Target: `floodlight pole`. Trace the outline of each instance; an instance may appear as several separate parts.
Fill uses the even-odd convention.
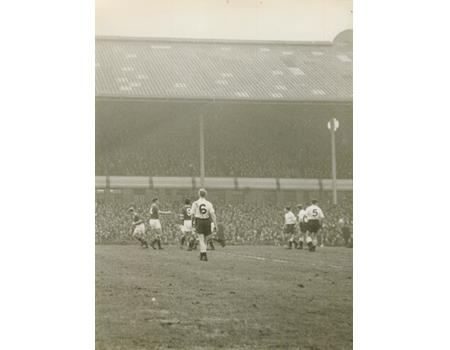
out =
[[[336,151],[335,138],[335,134],[339,124],[335,118],[332,118],[328,124],[328,126],[331,132],[331,141],[332,163],[332,182],[333,200],[333,204],[336,205],[337,203],[337,191],[336,170]]]
[[[205,160],[204,139],[204,117],[202,113],[199,117],[199,121],[200,125],[199,130],[200,128],[200,181],[201,187],[204,187],[205,169]]]

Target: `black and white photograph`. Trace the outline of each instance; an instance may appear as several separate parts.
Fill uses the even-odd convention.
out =
[[[0,156],[1,162],[0,349],[95,350],[295,350],[399,350],[450,349],[448,330],[450,307],[448,209],[450,196],[448,79],[450,75],[446,2],[323,0],[40,0],[5,1],[0,10],[1,50]]]
[[[347,0],[309,1],[244,1],[222,0],[185,2],[96,0],[95,76],[95,333],[96,349],[352,349],[353,254],[353,119],[352,93],[353,59],[352,2]]]
[[[446,2],[322,0],[125,0],[37,1],[5,1],[0,10],[1,49],[0,58],[1,174],[0,349],[193,350],[347,350],[450,349],[448,322],[450,307],[448,211],[450,194],[448,84],[450,76]]]

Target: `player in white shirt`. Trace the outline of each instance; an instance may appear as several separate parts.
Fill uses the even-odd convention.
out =
[[[324,215],[322,211],[318,205],[318,200],[312,200],[311,205],[306,208],[306,216],[308,224],[307,225],[308,231],[310,235],[307,239],[307,243],[310,251],[315,251],[317,243],[317,236],[322,224],[323,218],[324,220]]]
[[[199,195],[199,199],[193,203],[191,209],[191,213],[195,229],[198,235],[200,248],[200,261],[207,261],[207,238],[211,233],[211,222],[213,222],[215,227],[217,227],[217,221],[214,209],[212,203],[206,200],[207,192],[205,189],[200,189],[198,193]]]
[[[303,245],[306,238],[307,230],[307,222],[306,211],[300,203],[297,207],[298,211],[299,210],[298,214],[298,218],[300,235],[297,249],[303,249]]]
[[[295,240],[295,228],[297,220],[295,215],[291,210],[291,209],[288,205],[284,210],[284,233],[289,236],[288,244],[288,249],[292,249],[292,248],[293,243],[296,249],[297,247],[297,243]]]

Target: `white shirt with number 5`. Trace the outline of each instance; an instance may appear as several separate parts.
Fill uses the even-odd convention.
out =
[[[324,215],[322,211],[318,206],[313,204],[306,208],[306,216],[308,220],[319,220],[324,219]]]

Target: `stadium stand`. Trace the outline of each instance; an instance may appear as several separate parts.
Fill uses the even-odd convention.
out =
[[[114,98],[161,98],[233,100],[314,101],[350,101],[352,97],[352,66],[353,56],[351,43],[339,42],[332,45],[249,43],[219,43],[175,41],[101,39],[96,39],[96,96]]]
[[[205,165],[207,177],[244,177],[267,178],[330,179],[331,175],[330,133],[326,126],[329,119],[335,117],[341,123],[336,135],[337,179],[351,179],[353,174],[352,165],[352,44],[347,42],[336,42],[332,45],[274,43],[218,43],[136,39],[132,40],[96,38],[96,176],[193,177],[200,174],[199,145],[199,115],[205,116]],[[223,200],[215,200],[219,221],[225,226],[225,234],[229,244],[282,244],[284,239],[282,231],[282,206],[263,199],[259,204],[242,200],[231,204]],[[122,195],[97,197],[96,241],[100,243],[130,241],[130,220],[125,209],[133,203],[145,217],[149,209],[148,194],[129,200]],[[341,193],[338,207],[322,201],[326,217],[323,230],[327,233],[326,245],[341,245],[343,241],[337,223],[340,218],[352,221],[352,205],[351,192]],[[178,220],[175,214],[162,217],[166,242],[175,242],[179,234]],[[179,213],[180,203],[164,202],[163,209]]]
[[[199,174],[198,114],[205,114],[206,175],[230,177],[330,178],[330,141],[326,124],[330,117],[337,117],[341,122],[337,140],[338,178],[352,178],[352,43],[336,41],[333,45],[295,44],[168,41],[139,39],[131,40],[96,38],[96,175],[157,176],[191,176]]]
[[[265,114],[261,115],[253,115],[238,113],[232,116],[207,118],[205,123],[206,175],[218,177],[265,177],[288,178],[330,178],[330,136],[326,126],[327,118],[315,115],[304,117],[288,116],[281,118]],[[96,153],[96,175],[157,176],[191,176],[199,174],[199,161],[198,120],[192,116],[143,117],[134,112],[133,116],[126,114],[114,116],[108,113],[108,118],[97,118]],[[337,141],[337,170],[338,178],[352,178],[352,118],[342,116]]]

